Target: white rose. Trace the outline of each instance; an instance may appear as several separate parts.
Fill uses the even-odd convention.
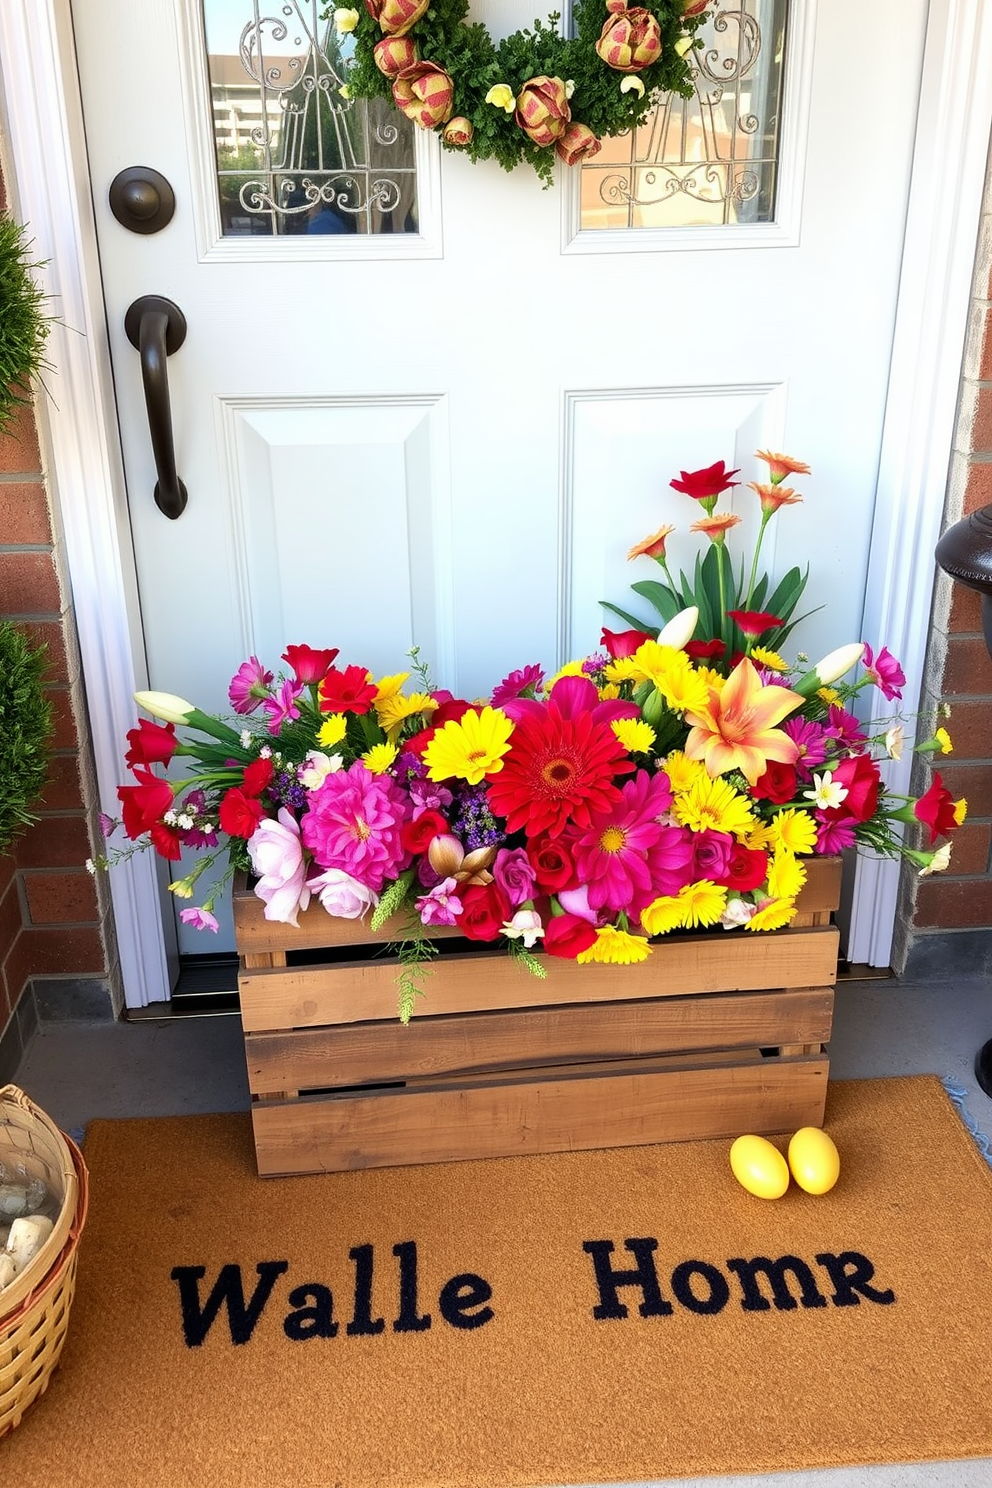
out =
[[[379,895],[342,870],[331,868],[310,879],[308,885],[309,889],[319,897],[321,903],[327,912],[336,918],[357,919],[378,904]]]

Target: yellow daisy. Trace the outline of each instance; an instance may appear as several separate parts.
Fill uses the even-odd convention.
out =
[[[789,808],[777,813],[769,827],[769,840],[776,850],[784,848],[796,854],[811,854],[815,847],[817,832],[816,820],[806,811],[798,808]]]
[[[324,721],[317,734],[317,741],[324,746],[332,747],[344,739],[347,728],[347,720],[343,714],[330,714]]]
[[[727,679],[720,673],[714,669],[703,667],[696,667],[697,676],[703,679],[708,687],[716,688],[718,692],[722,689]]]
[[[721,777],[711,779],[705,771],[686,792],[675,798],[673,812],[679,824],[697,832],[709,829],[742,836],[753,830],[755,820],[749,801]]]
[[[751,660],[757,665],[769,670],[785,673],[789,671],[789,665],[777,652],[761,647],[753,647],[750,653]]]
[[[953,812],[956,825],[961,826],[966,819],[967,811],[967,801],[964,797],[954,803]]]
[[[600,700],[614,700],[620,696],[620,687],[615,683],[608,683],[598,688],[598,693]]]
[[[372,774],[384,774],[397,758],[398,750],[395,744],[387,742],[374,745],[361,756],[363,762]]]
[[[648,753],[654,744],[656,736],[655,731],[644,719],[615,719],[611,724],[612,730],[622,745],[632,754],[641,754]]]
[[[953,746],[949,735],[943,727],[938,727],[935,732],[934,736],[940,745],[940,753],[945,754],[952,752]]]
[[[569,661],[553,676],[546,681],[544,688],[546,694],[550,692],[556,682],[563,677],[570,676],[580,676],[585,675],[583,671],[584,660]]]
[[[672,751],[663,762],[663,768],[668,777],[673,792],[677,794],[687,791],[699,778],[708,776],[705,765],[702,761],[691,760],[681,751]]]
[[[816,695],[825,703],[829,705],[838,703],[840,700],[840,695],[836,690],[831,687],[825,687],[818,690]]]
[[[781,849],[776,852],[769,865],[768,878],[768,892],[774,899],[794,899],[807,880],[807,869],[796,857],[794,853],[786,849]]]
[[[671,709],[679,713],[696,712],[707,707],[709,700],[709,688],[705,679],[697,672],[684,652],[673,651],[669,648],[661,648],[670,652],[654,681]]]
[[[381,678],[376,684],[377,692],[373,703],[376,708],[382,703],[397,695],[401,690],[404,684],[410,677],[410,673],[402,673]]]
[[[760,821],[756,821],[754,826],[742,840],[744,846],[752,850],[763,850],[773,845],[772,829],[770,824]]]
[[[597,929],[597,939],[592,946],[578,955],[577,961],[584,964],[592,963],[624,965],[642,962],[652,953],[652,947],[646,939],[608,925]]]
[[[726,906],[727,889],[716,885],[710,881],[704,880],[681,887],[679,893],[679,900],[682,906],[682,923],[688,928],[713,925],[720,919]]]
[[[427,718],[439,707],[437,701],[425,693],[417,693],[406,696],[401,693],[395,693],[381,702],[377,701],[375,705],[376,712],[380,725],[394,743],[405,720],[412,717]]]
[[[512,720],[501,710],[487,705],[479,711],[470,708],[457,720],[449,721],[436,731],[423,753],[430,779],[441,780],[456,777],[474,785],[480,784],[486,775],[501,770],[514,726]]]
[[[640,913],[641,924],[648,934],[653,936],[666,934],[682,925],[683,907],[677,896],[661,896],[655,900]]]
[[[788,924],[796,914],[796,904],[784,899],[768,900],[747,922],[745,929],[756,931],[768,931],[780,928]]]
[[[624,657],[610,662],[604,669],[603,674],[609,683],[620,684],[626,681],[637,683],[647,680],[643,669],[633,657]]]

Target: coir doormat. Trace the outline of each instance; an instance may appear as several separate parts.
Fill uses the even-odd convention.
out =
[[[93,1188],[68,1339],[50,1389],[0,1447],[0,1481],[97,1488],[508,1488],[992,1455],[992,1176],[936,1077],[836,1083],[830,1090],[826,1124],[842,1155],[841,1181],[819,1199],[792,1187],[782,1201],[760,1201],[736,1185],[723,1141],[270,1180],[256,1178],[248,1116],[93,1122],[85,1146]]]

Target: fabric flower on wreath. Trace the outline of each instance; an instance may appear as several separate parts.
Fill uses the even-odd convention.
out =
[[[570,111],[565,84],[560,78],[540,75],[526,81],[518,92],[515,121],[534,144],[542,147],[554,144],[562,137],[570,120]]]
[[[658,60],[662,46],[661,30],[657,18],[644,8],[638,7],[627,10],[626,0],[608,0],[608,9],[611,13],[596,44],[596,52],[607,65],[617,71],[626,72],[640,71]]]
[[[383,32],[396,37],[403,36],[426,14],[431,0],[365,0],[366,9],[373,20],[377,21]]]
[[[401,72],[393,84],[393,97],[398,109],[415,124],[424,129],[433,129],[449,121],[453,111],[454,88],[451,77],[444,69],[433,63],[421,61]]]

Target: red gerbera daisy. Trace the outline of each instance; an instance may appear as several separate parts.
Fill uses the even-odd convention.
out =
[[[606,721],[594,719],[591,711],[578,711],[568,717],[552,698],[544,707],[531,709],[517,719],[509,753],[504,757],[502,771],[488,779],[489,804],[494,813],[506,818],[508,831],[525,830],[530,838],[542,833],[557,837],[569,823],[583,829],[589,826],[593,816],[613,807],[622,797],[612,778],[633,770],[634,764]]]

